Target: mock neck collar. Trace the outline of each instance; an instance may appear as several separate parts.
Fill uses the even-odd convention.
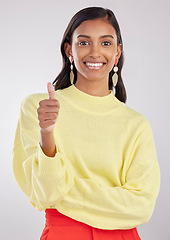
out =
[[[101,96],[94,96],[86,93],[80,90],[73,84],[72,85],[64,89],[57,91],[60,95],[60,92],[62,96],[68,97],[68,100],[70,103],[75,105],[83,111],[87,111],[93,113],[97,113],[102,114],[110,112],[115,110],[121,107],[125,104],[121,102],[114,96],[114,94],[112,90],[109,90],[109,94],[105,96],[99,97]]]

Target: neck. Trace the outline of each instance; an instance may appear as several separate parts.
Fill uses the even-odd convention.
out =
[[[97,96],[101,97],[106,96],[110,93],[109,90],[108,86],[108,82],[96,81],[78,81],[78,78],[75,84],[76,89],[77,88],[81,91],[88,94],[93,96]]]

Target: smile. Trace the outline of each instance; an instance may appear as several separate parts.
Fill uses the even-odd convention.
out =
[[[98,69],[102,68],[105,63],[97,63],[85,62],[86,67],[90,69]]]

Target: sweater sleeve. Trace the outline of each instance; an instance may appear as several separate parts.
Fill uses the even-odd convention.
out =
[[[68,210],[68,215],[74,216],[75,219],[90,223],[93,227],[108,229],[125,229],[132,228],[147,222],[151,217],[159,190],[160,184],[160,174],[153,137],[149,122],[146,121],[145,125],[136,138],[127,160],[130,164],[126,172],[121,186],[108,187],[99,185],[95,179],[81,179],[75,176],[75,185],[65,197],[63,201],[62,205],[58,205],[60,211],[64,213],[67,206],[71,206],[70,213]],[[83,214],[84,211],[87,214]]]
[[[16,131],[15,136],[13,151],[13,170],[15,178],[21,189],[26,195],[29,199],[32,205],[39,210],[42,210],[46,208],[54,205],[58,202],[61,201],[74,184],[74,177],[73,169],[65,155],[64,155],[57,149],[56,155],[53,157],[49,157],[44,154],[39,143],[40,139],[40,129],[36,111],[37,107],[34,100],[32,95],[22,101],[20,110],[20,114]]]

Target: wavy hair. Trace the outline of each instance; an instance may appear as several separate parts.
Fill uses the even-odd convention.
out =
[[[74,15],[70,21],[64,33],[61,44],[61,51],[63,63],[62,69],[61,71],[53,82],[53,83],[55,90],[59,89],[63,89],[68,87],[71,85],[70,80],[70,66],[71,64],[65,52],[64,47],[65,42],[68,42],[71,46],[72,37],[74,30],[83,22],[87,20],[92,20],[100,18],[106,18],[111,24],[114,28],[116,32],[117,38],[117,45],[121,44],[122,46],[122,51],[117,65],[119,70],[118,69],[117,75],[118,73],[118,82],[115,88],[115,97],[122,102],[126,102],[127,97],[125,87],[122,78],[121,71],[123,66],[124,60],[123,48],[123,44],[120,30],[119,25],[113,12],[109,9],[105,9],[101,7],[89,7],[81,10]],[[113,69],[112,69],[109,74],[109,90],[113,90],[113,86],[112,77],[114,73]],[[74,84],[76,83],[77,77],[77,71],[73,61]]]

